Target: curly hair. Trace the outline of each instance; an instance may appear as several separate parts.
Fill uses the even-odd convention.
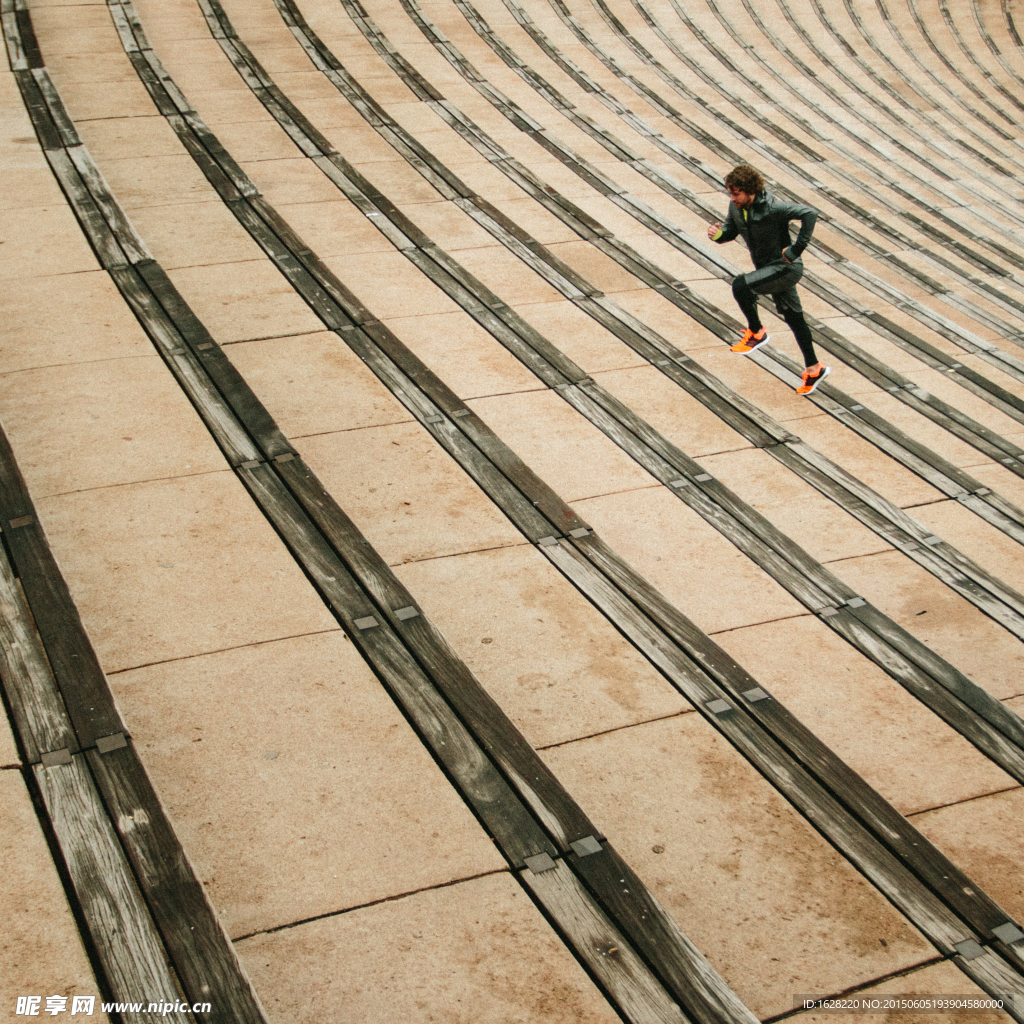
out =
[[[725,179],[726,188],[733,188],[752,195],[756,195],[765,189],[765,181],[761,174],[754,168],[747,164],[739,164],[730,171]]]

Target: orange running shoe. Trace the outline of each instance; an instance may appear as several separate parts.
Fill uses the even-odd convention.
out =
[[[731,351],[739,353],[748,354],[756,350],[766,344],[770,339],[766,328],[762,327],[757,333],[747,328],[742,336],[740,341],[731,346]]]
[[[817,372],[812,373],[811,369],[805,369],[802,374],[802,385],[796,388],[796,393],[800,395],[808,395],[814,392],[822,381],[832,372],[830,367],[819,364],[820,368]]]

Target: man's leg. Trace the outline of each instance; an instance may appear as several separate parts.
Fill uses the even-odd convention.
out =
[[[737,277],[733,280],[733,294],[748,323],[748,329],[738,343],[732,346],[731,351],[748,354],[763,346],[769,339],[766,329],[762,326],[757,307],[757,296],[771,294],[778,304],[777,293],[782,292],[796,294],[794,286],[802,274],[802,270],[781,260]],[[796,307],[799,308],[799,300],[795,299]]]
[[[782,314],[787,324],[793,332],[802,354],[806,368],[818,365],[818,359],[814,348],[812,335],[809,327],[806,323],[803,312],[799,310],[783,309]]]
[[[749,286],[746,279],[747,275],[743,274],[734,278],[732,285],[733,295],[746,319],[749,329],[756,334],[762,329],[762,324],[759,316],[756,293]]]
[[[793,332],[801,351],[805,364],[805,369],[802,375],[802,383],[795,389],[799,395],[808,395],[814,392],[820,384],[831,372],[830,368],[819,362],[814,348],[812,334],[805,320],[800,299],[795,286],[772,296],[778,311]]]

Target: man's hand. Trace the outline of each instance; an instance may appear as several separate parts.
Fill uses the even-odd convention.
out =
[[[788,247],[782,251],[782,256],[783,260],[788,263],[792,263],[797,257],[794,255],[792,247]]]
[[[717,236],[723,231],[721,224],[713,224],[708,227],[707,233],[709,240],[715,240]]]

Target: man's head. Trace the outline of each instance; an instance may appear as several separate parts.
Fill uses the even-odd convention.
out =
[[[748,207],[752,204],[757,194],[764,190],[765,184],[763,177],[756,169],[747,164],[739,164],[730,171],[725,179],[726,188],[734,205],[741,209]]]

